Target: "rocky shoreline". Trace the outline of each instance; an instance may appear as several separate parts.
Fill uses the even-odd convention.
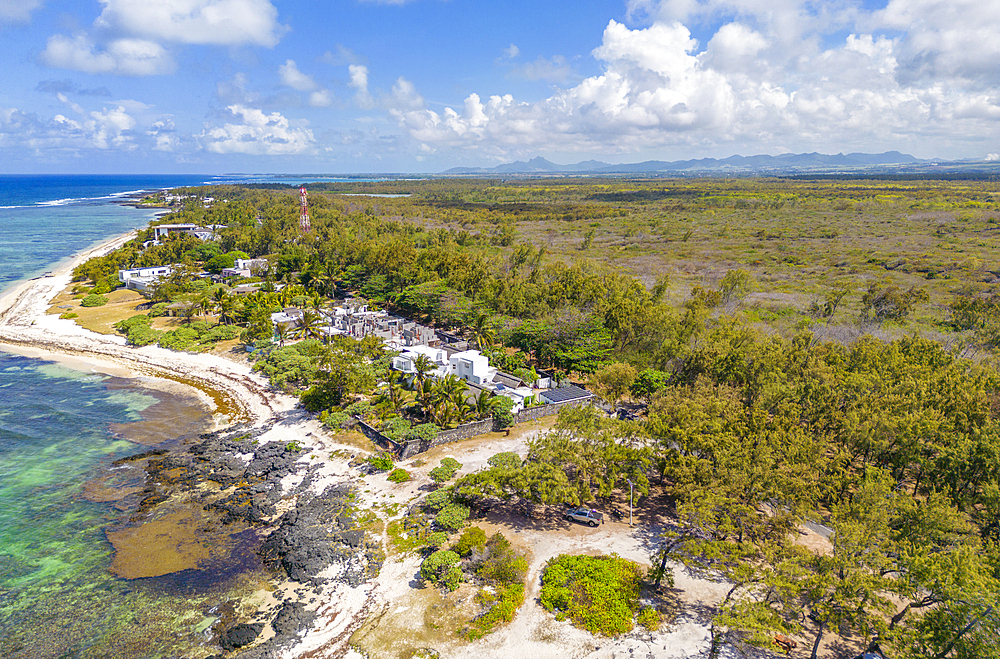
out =
[[[139,505],[126,524],[140,531],[145,523],[170,515],[177,506],[201,507],[212,519],[194,531],[196,542],[222,545],[227,536],[251,530],[256,536],[256,553],[270,574],[276,592],[285,583],[287,595],[266,609],[220,621],[213,629],[213,640],[225,654],[215,656],[263,659],[282,656],[313,626],[324,591],[341,586],[358,589],[376,577],[385,558],[380,541],[359,524],[352,502],[356,495],[349,480],[331,484],[322,473],[326,463],[308,458],[308,452],[296,442],[265,441],[274,424],[254,428],[240,425],[201,435],[197,441],[171,451],[153,450],[116,462],[143,468],[148,474]]]

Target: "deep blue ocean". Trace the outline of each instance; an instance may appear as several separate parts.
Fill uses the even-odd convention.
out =
[[[73,370],[53,362],[0,353],[0,658],[208,656],[213,649],[205,645],[223,584],[200,582],[198,574],[181,580],[165,578],[123,580],[108,572],[113,550],[104,535],[106,525],[120,520],[134,503],[111,500],[107,492],[141,485],[141,472],[111,465],[113,460],[147,450],[152,443],[176,441],[179,427],[190,433],[204,429],[210,418],[189,399],[151,390],[138,381]],[[41,274],[81,250],[147,223],[155,212],[116,205],[113,201],[128,192],[211,183],[209,176],[0,176],[0,292],[21,280]]]

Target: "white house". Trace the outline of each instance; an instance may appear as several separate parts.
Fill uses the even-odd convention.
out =
[[[239,276],[248,278],[261,273],[266,268],[268,263],[266,259],[236,259],[233,268],[224,268],[221,272],[221,277]]]
[[[224,227],[226,225],[213,225],[209,227],[202,227],[188,222],[183,224],[164,224],[152,227],[154,232],[154,243],[158,244],[161,239],[172,233],[182,233],[192,235],[202,240],[209,240],[215,238],[215,231]]]
[[[433,348],[426,346],[420,345],[407,347],[402,353],[393,359],[393,368],[407,374],[416,374],[414,364],[420,355],[425,355],[435,364],[436,369],[428,375],[434,377],[443,377],[449,373],[449,364],[446,351],[441,348]]]
[[[449,359],[449,373],[455,375],[472,384],[481,385],[492,382],[497,372],[496,368],[490,367],[488,357],[475,350],[469,350],[453,354]]]
[[[118,279],[125,284],[126,288],[142,292],[146,290],[149,286],[157,284],[161,278],[166,277],[173,273],[174,268],[171,264],[166,266],[160,266],[130,269],[126,270],[119,270],[118,275]]]

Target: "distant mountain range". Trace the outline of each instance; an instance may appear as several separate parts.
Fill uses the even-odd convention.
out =
[[[827,172],[887,169],[895,171],[908,166],[936,166],[945,162],[934,160],[920,160],[911,155],[892,151],[879,154],[856,153],[831,155],[816,153],[744,156],[736,155],[723,159],[708,158],[676,161],[647,161],[638,163],[614,165],[594,160],[568,165],[560,165],[539,157],[526,161],[519,161],[490,168],[474,167],[456,167],[441,173],[450,176],[477,175],[483,176],[565,174],[584,174],[605,175],[650,173],[668,173],[679,174],[704,172],[717,173],[791,173],[796,171]]]

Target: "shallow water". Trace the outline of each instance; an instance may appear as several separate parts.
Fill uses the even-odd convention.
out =
[[[145,473],[128,463],[115,466],[112,461],[205,431],[212,423],[207,409],[194,397],[150,389],[144,381],[78,372],[55,363],[0,353],[0,658],[15,658],[208,656],[219,649],[210,645],[213,624],[232,598],[256,586],[262,577],[252,532],[231,537],[225,552],[193,568],[161,577],[125,580],[111,574],[113,550],[105,535],[107,528],[120,528],[137,504]],[[24,278],[41,274],[78,251],[145,224],[155,212],[111,204],[119,192],[199,184],[209,177],[30,177],[0,176],[0,292]],[[187,541],[196,529],[181,525],[174,533]],[[153,561],[160,542],[148,548]]]
[[[237,534],[223,557],[171,575],[135,580],[118,579],[109,570],[113,553],[104,528],[123,519],[138,501],[126,495],[143,484],[143,472],[127,463],[113,467],[112,460],[148,450],[151,427],[172,427],[194,433],[211,423],[207,410],[190,398],[136,388],[136,381],[80,373],[56,364],[0,353],[0,568],[0,657],[154,657],[182,653],[186,656],[209,655],[210,630],[201,627],[215,620],[213,611],[239,591],[254,587],[260,578],[253,533]],[[196,528],[180,526],[173,533],[191,538]],[[133,427],[143,439],[142,445],[127,440]],[[155,548],[150,548],[149,560],[158,560]],[[163,440],[179,439],[173,432]]]

